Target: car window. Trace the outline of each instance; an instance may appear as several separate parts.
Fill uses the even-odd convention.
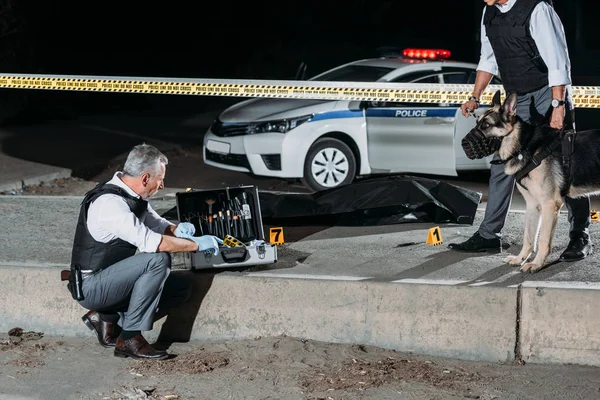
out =
[[[451,84],[466,84],[471,83],[470,81],[471,75],[475,75],[473,73],[469,72],[453,72],[451,73],[447,73],[443,74],[443,79],[444,83]],[[473,84],[474,82],[474,77],[473,79]]]
[[[390,82],[401,83],[414,83],[435,84],[440,83],[439,76],[439,72],[433,71],[421,71],[410,73],[405,74],[395,78]],[[424,103],[429,107],[437,107],[437,104],[427,103],[405,102],[380,102],[376,104],[381,107],[413,107],[417,106],[422,107]]]
[[[436,74],[437,75],[433,75],[429,76],[413,81],[413,83],[439,83],[439,76]]]
[[[471,68],[457,67],[443,67],[442,69],[443,83],[452,84],[467,84],[471,85],[475,83],[477,73],[476,69]],[[489,84],[501,85],[502,83],[498,76],[494,76]]]
[[[350,65],[318,75],[310,79],[312,81],[338,81],[361,82],[375,82],[395,69],[395,68],[378,67],[374,66]]]
[[[477,71],[473,68],[457,67],[443,67],[442,70],[443,79],[443,83],[454,84],[474,84],[476,76]]]
[[[408,73],[395,78],[390,82],[405,83],[439,83],[439,76],[437,72],[431,71],[417,71],[419,72]]]

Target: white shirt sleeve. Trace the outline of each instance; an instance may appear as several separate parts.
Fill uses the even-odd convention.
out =
[[[148,204],[148,211],[145,216],[143,222],[148,228],[155,232],[163,235],[167,227],[174,225],[169,221],[162,217],[152,208],[150,204]]]
[[[532,12],[530,24],[530,32],[532,37],[535,41],[541,56],[548,68],[548,72],[549,86],[571,85],[571,68],[566,37],[562,23],[554,8],[545,2],[540,2]]]
[[[99,242],[106,243],[117,238],[121,239],[137,247],[142,252],[156,252],[162,239],[162,235],[152,230],[136,217],[122,197],[111,194],[105,194],[100,196],[92,202],[88,209],[87,224],[88,230],[93,238]]]
[[[483,23],[487,6],[485,6],[481,20],[481,50],[479,63],[477,67],[477,70],[488,72],[494,75],[498,75],[498,67],[496,59],[490,42],[488,36],[487,38],[486,29],[484,23]]]

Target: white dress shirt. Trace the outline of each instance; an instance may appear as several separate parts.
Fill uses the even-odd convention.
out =
[[[141,220],[136,217],[122,197],[112,194],[103,194],[90,204],[87,217],[87,228],[92,237],[99,242],[106,243],[117,238],[121,239],[137,247],[139,251],[147,253],[156,252],[161,241],[162,235],[167,227],[173,224],[156,213],[148,202],[148,210]],[[137,198],[141,198],[120,179],[122,172],[116,172],[113,177],[108,183],[121,187],[129,194]]]
[[[571,85],[571,68],[564,28],[560,19],[553,7],[542,0],[533,10],[530,21],[530,30],[531,36],[535,41],[541,56],[548,68],[548,74],[549,86]],[[498,67],[483,21],[487,7],[485,5],[481,22],[481,55],[477,69],[498,75]],[[503,14],[508,12],[518,0],[508,0],[504,5],[495,4]]]

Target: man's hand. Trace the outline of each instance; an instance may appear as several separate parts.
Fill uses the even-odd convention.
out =
[[[177,225],[177,226],[174,232],[174,236],[181,238],[190,238],[194,235],[195,231],[195,227],[192,223],[186,222],[182,222]]]
[[[472,100],[469,100],[462,105],[461,108],[463,116],[467,117],[468,118],[471,114],[472,116],[474,112],[479,106],[479,105],[476,101]]]
[[[565,112],[565,108],[564,106],[560,106],[553,109],[550,121],[550,127],[556,129],[562,129],[564,124]]]
[[[219,245],[224,243],[221,239],[215,236],[209,235],[206,235],[198,237],[191,237],[189,238],[198,244],[198,251],[203,251],[208,250],[212,251],[215,256],[218,255],[219,249]]]

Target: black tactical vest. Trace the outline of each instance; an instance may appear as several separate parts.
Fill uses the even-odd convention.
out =
[[[508,12],[503,13],[495,6],[487,6],[484,18],[484,23],[498,66],[503,85],[507,92],[515,91],[519,94],[526,94],[540,89],[548,85],[548,69],[540,54],[535,42],[531,36],[529,31],[531,14],[539,2],[545,1],[552,6],[552,0],[518,0]]]
[[[90,204],[101,195],[106,194],[113,194],[124,198],[130,209],[140,220],[147,211],[148,202],[142,199],[131,196],[123,189],[113,184],[101,183],[87,193],[82,202],[74,240],[71,263],[71,269],[76,265],[80,266],[82,270],[91,270],[95,272],[106,268],[115,263],[135,254],[137,247],[120,239],[115,239],[107,243],[102,243],[97,241],[92,237],[87,228],[87,214]]]

